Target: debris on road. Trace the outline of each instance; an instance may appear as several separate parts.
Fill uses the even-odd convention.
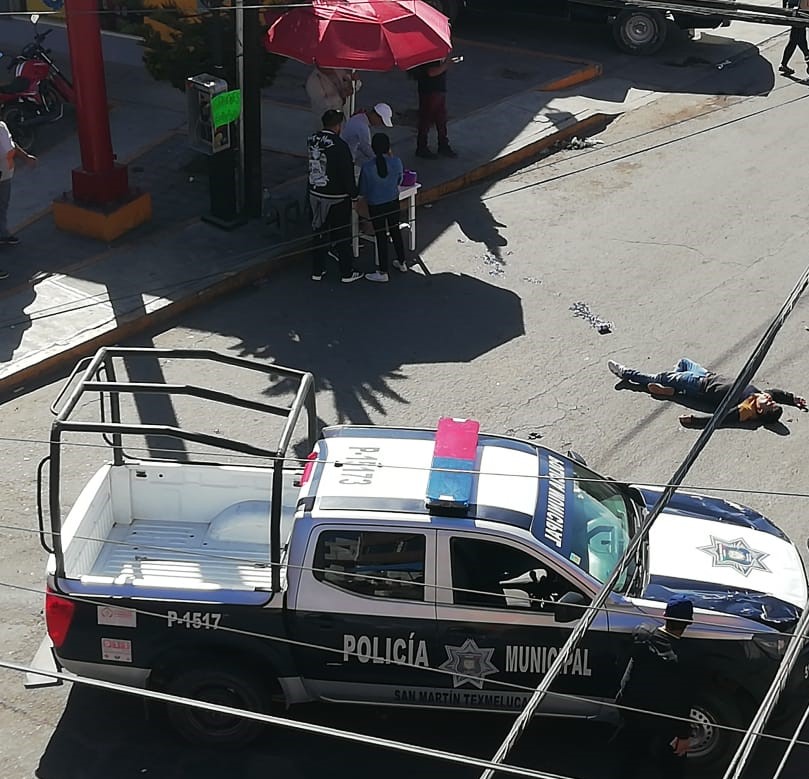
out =
[[[574,317],[579,317],[586,320],[601,334],[606,334],[611,333],[614,329],[614,322],[604,319],[592,312],[589,306],[585,302],[578,301],[571,305],[568,309],[574,312]]]

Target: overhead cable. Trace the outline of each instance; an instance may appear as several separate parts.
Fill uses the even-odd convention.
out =
[[[563,669],[570,655],[594,620],[598,609],[603,606],[622,575],[624,569],[633,558],[646,538],[653,524],[668,503],[732,405],[734,400],[752,380],[778,333],[809,283],[809,266],[801,276],[778,313],[761,338],[749,359],[745,363],[729,391],[720,403],[665,489],[640,526],[592,604],[593,609],[586,612],[573,629],[526,706],[516,719],[508,734],[493,757],[493,762],[498,763],[505,759],[522,733],[552,684]],[[790,642],[778,673],[789,663],[789,669],[798,655],[794,647],[803,640],[795,636]],[[800,617],[796,631],[800,635],[805,634],[809,620],[809,607]],[[738,755],[744,750],[744,757],[739,759],[742,765],[749,753],[745,747],[757,738],[750,730]],[[750,728],[758,722],[757,731],[766,723],[769,712],[763,717],[758,716],[765,710],[763,705]],[[481,779],[492,779],[495,771],[487,768],[481,775]],[[731,774],[726,774],[726,779],[730,779]]]

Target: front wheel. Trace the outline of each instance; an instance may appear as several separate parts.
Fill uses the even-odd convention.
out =
[[[612,30],[614,39],[619,48],[624,52],[635,55],[650,55],[658,52],[665,42],[667,33],[667,24],[665,16],[655,9],[626,8],[618,16],[613,23]]]
[[[167,691],[171,694],[249,711],[266,713],[269,708],[270,698],[261,680],[238,670],[198,667],[179,672],[167,685]],[[181,736],[192,743],[234,747],[244,745],[256,739],[265,726],[256,720],[220,713],[206,709],[176,704],[168,704],[167,711],[169,721]]]
[[[2,116],[16,145],[29,153],[32,151],[35,138],[35,128],[26,121],[31,115],[23,106],[13,105],[4,110]]]
[[[725,765],[733,754],[741,738],[741,731],[749,725],[752,714],[742,700],[729,691],[713,689],[699,686],[691,711],[690,716],[695,726],[688,754],[689,761],[701,770],[709,768],[714,769]]]

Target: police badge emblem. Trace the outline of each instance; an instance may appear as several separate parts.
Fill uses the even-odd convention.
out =
[[[740,573],[746,577],[754,570],[765,572],[771,571],[762,561],[769,554],[752,549],[743,538],[727,541],[711,536],[711,545],[697,548],[712,557],[712,567],[729,567]]]
[[[479,648],[473,639],[467,639],[460,647],[444,645],[448,658],[439,668],[453,672],[453,687],[458,687],[467,683],[482,690],[485,677],[499,672],[498,668],[490,661],[495,648]]]

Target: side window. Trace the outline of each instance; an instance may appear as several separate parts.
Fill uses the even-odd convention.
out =
[[[317,542],[314,561],[314,577],[319,581],[328,583],[357,595],[416,601],[424,601],[425,563],[426,540],[424,535],[404,532],[394,533],[371,531],[354,531],[328,530],[321,533]]]
[[[566,579],[537,558],[511,546],[495,542],[456,537],[450,540],[450,550],[453,593],[453,602],[457,605],[497,608],[510,608],[537,611],[551,611],[554,602],[568,592],[582,592]]]

